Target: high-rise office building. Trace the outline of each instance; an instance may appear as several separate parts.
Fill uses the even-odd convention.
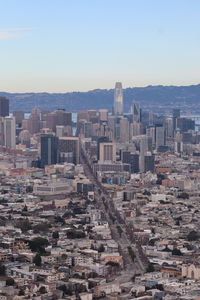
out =
[[[140,172],[144,172],[145,170],[145,156],[148,150],[148,137],[144,135],[142,137],[141,135],[139,141],[140,147],[140,151],[139,164],[139,168]]]
[[[99,161],[102,162],[115,162],[116,160],[116,145],[115,143],[107,142],[105,143],[100,143],[100,154],[99,152],[100,157]]]
[[[125,163],[130,164],[131,169],[131,173],[138,173],[139,171],[139,154],[137,153],[133,153],[129,151],[125,150],[122,150],[120,154],[122,163]]]
[[[195,130],[195,121],[191,119],[187,118],[177,118],[177,129],[178,129],[182,132],[187,132],[189,130]]]
[[[56,117],[57,121],[56,119],[56,125],[65,126],[71,126],[72,122],[72,113],[70,112],[65,111],[65,109],[58,109],[57,111],[56,109],[56,113],[55,111],[57,118]]]
[[[78,130],[79,136],[82,137],[88,138],[92,136],[92,123],[85,120],[81,120],[79,123]]]
[[[156,145],[155,146],[156,142],[156,138],[155,134],[156,130],[155,131],[155,126],[148,126],[150,127],[146,128],[146,134],[147,136],[152,138],[152,142],[154,149]]]
[[[60,162],[67,162],[77,164],[79,164],[80,160],[80,141],[78,137],[62,137],[60,138],[59,139],[59,144],[58,149],[59,147],[59,152]]]
[[[99,121],[103,122],[108,120],[108,110],[106,109],[100,109],[99,112]]]
[[[155,164],[155,158],[153,154],[152,156],[152,154],[148,152],[145,156],[144,159],[144,171],[146,172],[151,171],[149,172],[154,172]]]
[[[4,143],[6,148],[15,149],[16,147],[16,130],[15,117],[5,117],[4,122]]]
[[[32,110],[30,118],[28,120],[28,129],[31,134],[34,134],[39,132],[40,130],[40,113],[41,113],[39,108],[36,107]]]
[[[114,105],[113,109],[114,115],[123,115],[123,94],[122,83],[120,82],[116,82],[114,93]]]
[[[141,116],[140,103],[138,102],[133,102],[132,106],[133,116],[133,122],[135,122],[140,123],[141,121]]]
[[[50,113],[49,112],[46,116],[46,121],[45,119],[46,123],[46,127],[52,130],[52,132],[56,132],[57,118],[57,114],[54,112]]]
[[[160,125],[156,125],[155,128],[155,137],[156,149],[158,149],[158,147],[163,146],[167,143],[166,142],[165,130],[164,126]]]
[[[130,139],[130,126],[129,122],[127,118],[122,118],[121,117],[119,126],[120,128],[120,137],[119,139],[120,143],[128,143]]]
[[[41,162],[41,166],[44,167],[45,165],[49,165],[58,163],[58,157],[59,159],[58,152],[58,137],[57,137],[52,134],[42,134],[40,140],[40,148]]]
[[[137,136],[141,134],[141,123],[135,122],[135,120],[132,124],[131,122],[130,129],[130,138],[134,137],[132,136]]]
[[[17,111],[13,111],[13,116],[15,117],[16,123],[20,128],[22,126],[22,122],[24,119],[24,111],[16,110]]]
[[[100,145],[101,143],[105,143],[109,142],[109,138],[105,136],[102,136],[98,138],[97,141],[97,160],[100,160]]]
[[[4,117],[9,116],[9,99],[5,98],[7,97],[0,96],[0,116]]]
[[[166,137],[170,137],[170,138],[174,136],[174,128],[175,130],[174,125],[174,119],[171,117],[166,117],[165,120],[166,136]]]
[[[173,134],[176,129],[177,127],[177,118],[180,118],[180,109],[173,109],[172,113],[173,125]]]
[[[4,117],[0,117],[0,145],[3,146],[5,145],[4,140]]]

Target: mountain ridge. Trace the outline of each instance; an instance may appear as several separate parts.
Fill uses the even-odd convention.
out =
[[[0,92],[0,96],[5,96],[10,99],[10,111],[17,110],[31,111],[33,107],[37,106],[44,110],[48,110],[52,111],[58,108],[63,108],[69,111],[75,112],[76,111],[88,109],[98,109],[105,108],[111,111],[112,109],[114,94],[114,89],[96,89],[85,92],[78,91],[62,93],[34,92],[16,93]],[[165,110],[174,107],[179,107],[183,109],[189,106],[189,109],[196,111],[200,111],[200,84],[195,85],[183,86],[176,86],[172,85],[168,86],[160,85],[153,86],[152,84],[145,87],[130,87],[123,89],[124,95],[124,107],[125,113],[129,111],[132,101],[139,101],[144,108],[151,108],[156,111]]]

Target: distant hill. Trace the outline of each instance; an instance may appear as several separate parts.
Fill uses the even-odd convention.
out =
[[[10,99],[10,106],[11,110],[23,110],[28,112],[37,105],[39,107],[43,110],[48,110],[52,111],[58,108],[64,108],[69,111],[75,112],[76,111],[88,109],[95,109],[106,108],[112,110],[114,90],[104,90],[98,89],[93,91],[83,92],[61,93],[12,93],[0,92],[1,97],[3,95]],[[147,109],[150,109],[157,112],[170,109],[173,107],[181,107],[182,110],[188,110],[196,112],[200,112],[200,84],[196,85],[188,86],[153,86],[129,88],[124,89],[124,106],[125,112],[129,111],[132,101],[135,100],[141,102],[141,106]]]

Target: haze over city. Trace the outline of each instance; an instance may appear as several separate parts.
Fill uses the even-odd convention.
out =
[[[84,91],[101,88],[106,89],[111,89],[116,81],[123,81],[123,87],[154,85],[187,85],[199,83],[200,69],[199,49],[200,45],[200,33],[199,18],[200,2],[196,0],[170,0],[166,1],[152,0],[127,0],[123,1],[117,0],[78,0],[70,1],[36,0],[32,1],[20,0],[1,1],[0,24],[1,67],[0,80],[0,91],[9,92],[37,92],[41,91],[50,92]]]

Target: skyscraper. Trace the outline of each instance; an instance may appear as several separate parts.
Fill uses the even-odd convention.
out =
[[[173,131],[175,131],[177,126],[177,118],[180,118],[180,109],[173,109],[172,113],[173,121]]]
[[[9,99],[5,98],[7,97],[0,96],[0,116],[5,117],[5,116],[9,116]]]
[[[120,121],[120,142],[123,143],[128,143],[130,139],[130,127],[129,120],[126,118],[121,118]]]
[[[100,109],[99,112],[99,121],[107,121],[108,119],[108,110],[106,109]]]
[[[60,161],[61,163],[66,162],[77,164],[79,164],[80,160],[80,142],[79,137],[60,137],[59,140],[59,145],[58,143]]]
[[[122,83],[120,82],[116,82],[114,93],[114,115],[123,115],[123,94]]]
[[[52,134],[43,134],[42,136],[41,134],[40,145],[41,162],[41,166],[43,167],[46,165],[56,164],[58,161],[59,156],[58,155],[58,137],[57,137]]]
[[[158,123],[155,127],[155,138],[156,148],[157,150],[160,146],[164,146],[165,144],[166,137],[165,134],[165,130],[164,126],[163,126],[159,124]]]
[[[116,160],[116,144],[111,142],[107,142],[103,143],[100,143],[100,158],[99,160],[101,163],[106,162],[115,162]]]
[[[141,122],[141,118],[140,103],[138,102],[133,102],[132,106],[133,112],[133,122],[141,123],[139,122]]]
[[[6,148],[15,149],[16,145],[16,130],[15,117],[5,117],[4,122],[4,138],[5,146]]]

